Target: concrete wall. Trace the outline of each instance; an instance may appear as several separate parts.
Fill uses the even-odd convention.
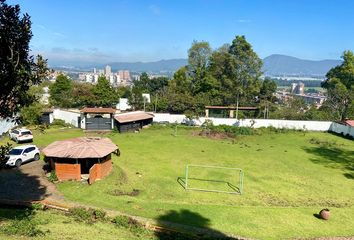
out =
[[[202,118],[192,120],[193,124],[197,125],[201,125],[207,120],[211,120],[214,125],[225,125],[245,127],[251,127],[251,126],[255,128],[266,127],[284,128],[291,129],[305,130],[318,131],[329,131],[332,122],[328,121],[303,121],[287,120],[265,119],[242,119],[238,120],[231,118],[206,118],[202,117]],[[153,121],[156,122],[182,123],[188,123],[190,120],[187,119],[185,115],[169,114],[161,113],[155,113]]]
[[[78,117],[81,116],[81,113],[76,111],[70,110],[58,109],[54,109],[53,114],[53,118],[56,119],[60,119],[76,127],[78,127]],[[85,127],[85,123],[83,118],[81,121],[81,127]]]
[[[354,127],[349,126],[338,123],[333,122],[329,130],[336,133],[341,134],[344,136],[346,136],[348,135],[354,138]]]
[[[11,129],[17,126],[17,124],[15,120],[16,119],[10,118],[6,118],[4,119],[0,118],[0,136],[5,133],[7,132]]]

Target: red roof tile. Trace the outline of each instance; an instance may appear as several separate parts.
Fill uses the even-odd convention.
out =
[[[131,112],[129,113],[118,114],[114,117],[119,123],[123,123],[136,121],[150,119],[154,117],[153,114],[151,114],[144,112]]]
[[[114,114],[116,111],[116,109],[110,108],[84,108],[80,110],[80,112],[85,113],[107,113]]]

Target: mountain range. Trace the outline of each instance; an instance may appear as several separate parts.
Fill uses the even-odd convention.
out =
[[[321,60],[317,61],[300,59],[295,57],[284,55],[277,54],[273,54],[263,59],[263,66],[262,70],[264,74],[269,76],[274,75],[286,75],[315,76],[323,76],[332,68],[338,65],[343,61],[339,60]]]
[[[341,60],[321,60],[317,61],[313,60],[307,60],[285,55],[273,54],[263,59],[263,66],[262,70],[266,76],[317,76],[324,76],[334,66],[341,64]],[[138,72],[169,73],[173,72],[179,69],[179,68],[188,64],[188,59],[170,59],[168,60],[163,60],[151,62],[112,62],[105,64],[99,63],[86,65],[81,63],[73,64],[66,64],[66,66],[50,66],[55,69],[68,70],[87,70],[91,71],[93,67],[103,69],[105,65],[109,65],[112,67],[112,71],[125,70],[129,70],[134,72]]]

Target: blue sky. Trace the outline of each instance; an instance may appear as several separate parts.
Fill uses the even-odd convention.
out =
[[[107,62],[116,61],[152,61],[156,60],[187,57],[187,51],[193,40],[207,40],[214,49],[225,43],[230,43],[236,35],[245,35],[259,56],[263,58],[271,54],[285,54],[307,59],[338,59],[344,50],[354,50],[354,1],[350,0],[220,0],[162,0],[158,1],[140,0],[27,0],[7,0],[11,4],[20,4],[22,11],[30,14],[33,23],[32,28],[34,36],[31,43],[32,53],[42,53],[50,62],[63,61]]]

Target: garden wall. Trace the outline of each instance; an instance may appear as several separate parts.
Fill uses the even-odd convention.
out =
[[[54,119],[60,119],[76,127],[79,127],[78,122],[78,117],[82,116],[81,115],[81,113],[77,111],[71,110],[58,109],[54,109],[53,111],[53,115]],[[85,124],[84,119],[81,119],[81,126],[85,126]]]
[[[304,121],[288,120],[266,119],[243,119],[237,120],[233,118],[208,118],[202,117],[198,119],[188,120],[185,115],[169,114],[165,114],[155,113],[153,121],[156,122],[182,123],[189,123],[193,122],[193,124],[198,125],[202,124],[207,120],[211,120],[214,125],[224,125],[245,127],[249,127],[253,126],[255,128],[266,127],[270,127],[281,128],[305,130],[318,131],[326,131],[330,130],[332,122],[328,121]]]
[[[333,122],[329,130],[336,133],[340,134],[344,136],[350,136],[354,138],[354,127],[347,125],[345,125],[338,123]]]

